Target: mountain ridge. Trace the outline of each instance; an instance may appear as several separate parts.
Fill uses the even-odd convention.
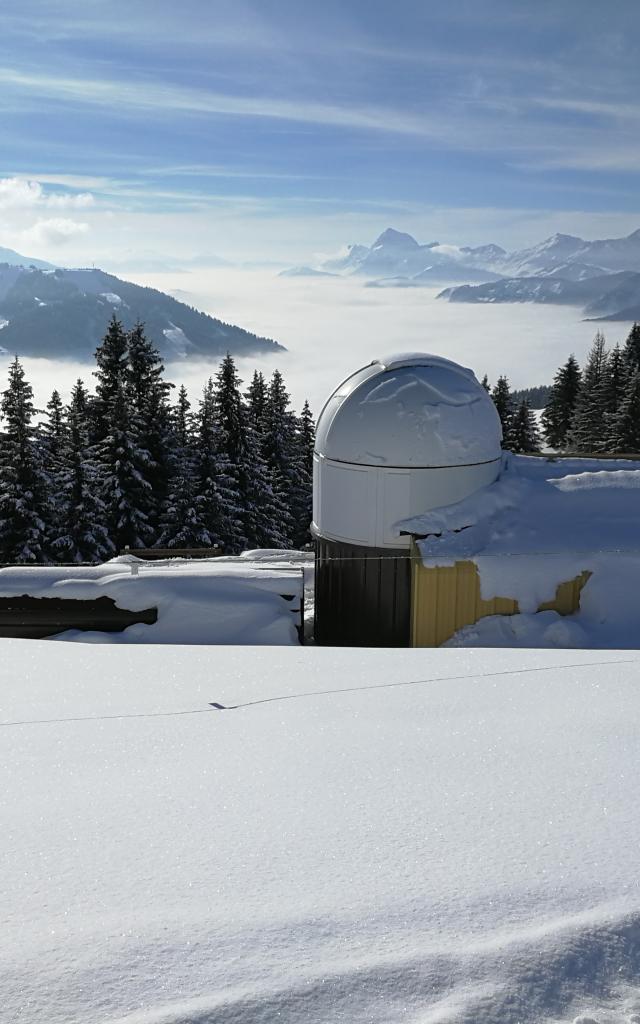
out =
[[[59,358],[91,359],[106,330],[109,320],[114,312],[128,329],[139,319],[145,324],[147,332],[165,360],[220,358],[228,352],[234,355],[248,355],[285,350],[279,343],[213,317],[155,289],[131,283],[98,269],[41,269],[13,264],[0,264],[0,345],[4,351],[20,355]]]

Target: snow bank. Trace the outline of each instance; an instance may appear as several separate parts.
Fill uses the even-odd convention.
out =
[[[245,557],[195,560],[178,559],[144,562],[130,556],[118,558],[96,567],[23,567],[0,570],[0,597],[27,595],[43,598],[67,598],[87,600],[105,596],[113,599],[118,607],[134,611],[157,607],[159,617],[154,625],[136,624],[118,633],[66,631],[54,639],[98,643],[229,644],[298,644],[299,639],[296,627],[300,624],[300,605],[304,588],[303,568],[307,560],[302,553],[287,552],[287,559],[280,560],[274,552],[247,552]]]
[[[522,615],[513,618],[491,617],[461,631],[450,643],[467,645],[636,647],[640,633],[640,606],[636,599],[640,578],[640,463],[631,460],[547,459],[507,455],[498,481],[459,503],[434,510],[399,524],[402,529],[425,537],[417,543],[425,566],[446,566],[467,558],[478,565],[482,598],[489,600],[500,595],[517,599]],[[558,584],[578,577],[584,570],[593,574],[582,591],[580,612],[564,619],[555,613],[534,614],[541,604],[554,598]]]
[[[94,647],[0,640],[2,724],[3,739],[0,856],[3,867],[0,995],[3,1019],[34,1024],[246,1024],[346,1022],[353,1024],[548,1024],[576,1020],[628,1024],[640,1010],[640,897],[637,878],[640,820],[635,812],[640,765],[638,659],[623,652],[407,651],[251,648]],[[209,702],[241,706],[216,712]]]

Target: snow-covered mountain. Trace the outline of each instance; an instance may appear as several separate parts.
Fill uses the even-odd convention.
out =
[[[512,253],[503,263],[503,272],[509,276],[531,276],[574,264],[610,273],[625,270],[640,271],[640,228],[623,238],[588,241],[578,237],[564,234],[556,234],[535,246]]]
[[[303,271],[310,276],[315,272],[367,277],[369,287],[414,287],[461,283],[466,285],[490,283],[500,279],[525,279],[528,283],[521,286],[511,284],[491,291],[491,298],[485,298],[481,291],[473,298],[458,292],[453,301],[548,301],[577,302],[588,305],[601,299],[600,281],[604,276],[628,271],[640,273],[640,228],[623,238],[588,241],[573,235],[558,233],[533,246],[509,253],[499,245],[490,243],[478,246],[443,244],[437,241],[421,244],[410,234],[389,227],[369,246],[358,244],[347,246],[341,253]],[[573,293],[568,284],[585,282],[594,281],[592,289],[578,290],[578,299],[569,298]],[[563,282],[559,290],[541,282],[539,288],[530,283],[534,280],[558,279]],[[302,275],[302,269],[294,268],[281,276]],[[535,297],[526,297],[529,291]],[[637,304],[640,296],[632,300]]]
[[[497,266],[507,254],[498,245],[490,244],[474,248],[443,245],[436,241],[421,245],[411,234],[387,227],[370,247],[359,245],[349,245],[344,253],[323,261],[318,269],[325,272],[368,277],[374,286],[389,287],[415,287],[460,281],[467,282],[486,281],[499,276],[500,272]]]
[[[561,305],[575,305],[583,308],[586,315],[592,318],[605,317],[618,320],[634,319],[633,315],[622,315],[636,305],[640,309],[640,273],[631,270],[573,280],[551,274],[528,277],[515,277],[475,286],[467,285],[448,288],[441,292],[438,297],[454,302],[477,303],[519,303],[528,302]]]
[[[97,269],[40,269],[0,263],[0,339],[4,350],[23,356],[46,356],[52,358],[90,359],[104,334],[109,320],[114,311],[128,329],[138,320],[144,321],[148,333],[166,360],[181,358],[217,358],[229,352],[237,356],[282,350],[282,346],[275,342],[209,316],[157,290],[133,284]]]

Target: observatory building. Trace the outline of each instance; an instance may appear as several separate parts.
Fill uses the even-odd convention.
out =
[[[455,503],[497,479],[502,463],[500,420],[492,401],[472,372],[443,357],[413,352],[377,360],[350,375],[330,396],[318,418],[314,459],[313,533],[316,541],[316,586],[315,637],[319,644],[378,646],[405,646],[409,644],[410,618],[410,537],[402,533],[399,522],[434,508]]]

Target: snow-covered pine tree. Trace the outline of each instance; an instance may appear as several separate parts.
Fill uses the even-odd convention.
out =
[[[610,425],[610,451],[619,454],[635,454],[640,453],[640,368],[632,369],[628,377],[624,393],[617,412]]]
[[[303,455],[304,464],[311,477],[313,470],[313,457],[315,441],[315,422],[307,399],[305,399],[299,419],[298,427],[301,448]]]
[[[567,443],[569,449],[578,453],[600,452],[606,450],[608,436],[606,419],[608,376],[608,358],[605,337],[599,330],[595,337],[583,371],[581,387],[577,398]]]
[[[179,389],[177,402],[172,411],[173,444],[171,449],[169,489],[162,513],[157,547],[170,548],[203,548],[215,546],[211,537],[201,516],[198,506],[198,493],[196,483],[196,453],[191,406],[186,389],[183,384]]]
[[[95,452],[89,444],[89,425],[87,417],[87,394],[82,381],[78,379],[72,390],[62,437],[60,460],[59,490],[57,502],[58,515],[51,547],[53,556],[57,561],[77,563],[96,563],[104,561],[115,553],[115,547],[109,537],[106,507],[99,495],[100,488],[99,471],[95,459]]]
[[[606,405],[604,417],[605,425],[605,436],[602,447],[602,451],[611,451],[616,441],[617,433],[614,424],[625,393],[629,375],[629,371],[623,351],[617,343],[609,354],[607,363],[605,389],[605,397]]]
[[[147,512],[151,487],[146,475],[149,462],[148,452],[140,445],[138,426],[129,406],[129,394],[122,383],[110,400],[106,415],[107,433],[103,440],[96,445],[96,459],[100,483],[100,498],[105,505],[109,527],[109,535],[118,552],[126,546],[143,548],[153,541],[153,530],[149,523]]]
[[[264,420],[264,456],[269,470],[274,493],[284,511],[284,518],[281,524],[282,529],[287,538],[287,546],[292,546],[298,533],[294,507],[297,503],[297,494],[305,488],[304,471],[299,458],[299,453],[296,442],[296,416],[290,408],[290,398],[280,372],[275,370],[268,384]]]
[[[0,408],[3,424],[3,432],[0,438],[0,561],[12,563],[42,562],[47,560],[47,524],[49,517],[49,481],[42,463],[37,429],[32,424],[34,413],[33,392],[17,356],[9,366],[9,387],[3,392]]]
[[[197,416],[197,431],[195,468],[197,488],[196,495],[196,512],[206,538],[206,546],[221,546],[231,553],[243,550],[244,536],[242,532],[242,510],[238,503],[237,479],[230,472],[227,456],[219,450],[219,432],[216,416],[216,393],[213,381],[210,377],[204,388]]]
[[[293,492],[292,501],[292,513],[295,525],[295,532],[293,538],[295,548],[301,548],[311,540],[310,527],[313,512],[312,507],[313,456],[315,436],[315,425],[308,401],[305,400],[301,413],[297,420],[295,437],[296,441],[296,460],[300,468],[298,483]]]
[[[510,448],[510,436],[511,424],[514,412],[509,383],[505,375],[499,376],[496,384],[491,392],[491,396],[498,413],[501,422],[503,435],[502,444],[502,448]]]
[[[168,397],[174,385],[164,380],[164,366],[158,351],[146,335],[143,324],[137,323],[128,335],[128,357],[126,376],[131,412],[138,428],[138,444],[149,454],[145,475],[150,485],[146,505],[143,509],[154,535],[158,534],[163,510],[167,497],[171,472],[171,451],[173,444],[172,417]]]
[[[274,492],[268,468],[263,456],[263,435],[259,428],[260,421],[259,412],[256,426],[252,421],[254,417],[242,400],[240,389],[241,382],[238,376],[233,358],[228,353],[220,366],[215,383],[216,415],[219,439],[218,444],[219,453],[224,456],[227,465],[232,468],[237,487],[237,498],[245,546],[249,548],[288,547],[288,538],[281,525],[288,512]]]
[[[485,391],[489,394],[491,393],[491,389],[489,384],[488,375],[485,373],[481,381],[481,384]]]
[[[541,420],[545,437],[549,445],[555,449],[563,449],[566,445],[581,384],[581,372],[575,356],[571,354],[566,362],[556,373],[549,397],[542,414]]]
[[[510,433],[510,450],[516,453],[538,453],[541,449],[539,432],[535,415],[525,398],[519,405],[512,418]]]
[[[43,438],[46,442],[46,446],[50,456],[54,461],[58,459],[63,438],[64,424],[64,407],[58,390],[54,390],[46,407],[47,419],[43,424],[42,429]]]
[[[96,394],[90,403],[91,417],[91,443],[101,442],[106,436],[110,428],[111,413],[116,397],[124,388],[127,382],[127,360],[128,334],[114,313],[102,342],[95,352],[97,368],[93,373],[97,379]]]
[[[38,442],[42,467],[46,472],[49,482],[49,496],[47,522],[49,541],[53,541],[60,524],[60,514],[59,501],[61,490],[61,469],[62,451],[65,427],[64,418],[64,408],[59,392],[54,390],[46,407],[46,419],[40,424]]]
[[[256,429],[261,433],[264,431],[264,424],[267,401],[267,386],[262,372],[256,370],[253,375],[252,380],[245,394],[246,407],[251,421]]]
[[[189,400],[187,391],[185,386],[181,385],[179,389],[177,401],[173,411],[172,423],[175,440],[178,447],[183,450],[187,449],[193,440],[193,417],[191,411],[191,404]]]
[[[629,371],[640,368],[640,323],[634,323],[625,342],[623,353],[626,365]]]
[[[247,483],[244,522],[248,546],[252,548],[286,548],[290,545],[288,528],[290,520],[289,508],[281,493],[276,493],[273,484],[273,475],[265,457],[265,435],[267,396],[267,387],[263,374],[256,370],[245,394],[244,410],[246,442],[249,463],[245,477]]]

